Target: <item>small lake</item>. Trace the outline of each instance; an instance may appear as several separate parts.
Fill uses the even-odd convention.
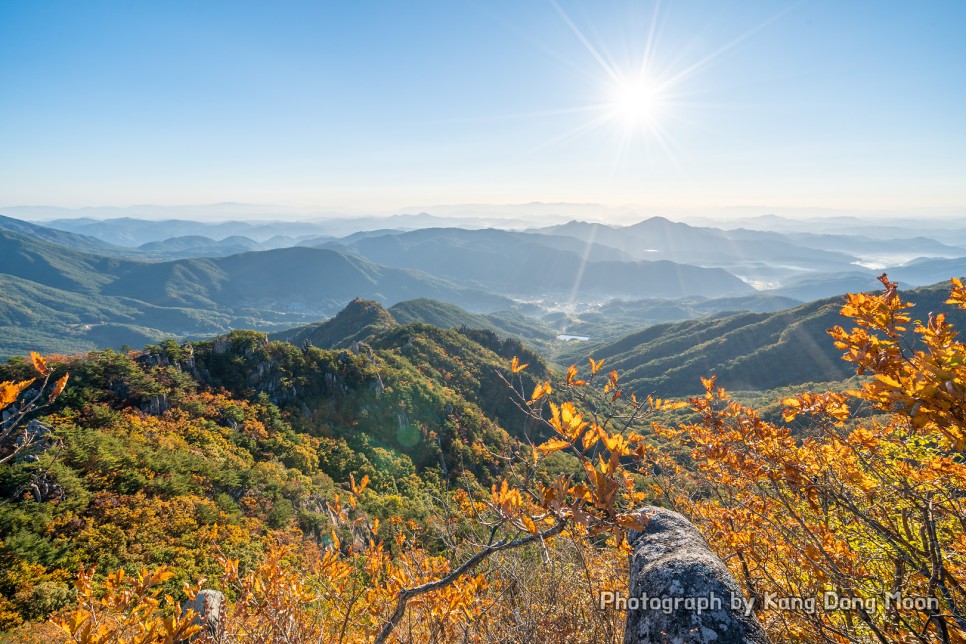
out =
[[[571,340],[582,341],[587,341],[591,338],[587,336],[572,335],[566,334],[559,334],[556,339],[567,341]]]

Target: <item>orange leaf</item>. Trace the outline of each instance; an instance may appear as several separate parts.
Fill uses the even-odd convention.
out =
[[[552,390],[550,383],[548,381],[543,383],[538,383],[535,387],[528,405],[534,403],[544,396],[550,394]]]
[[[52,402],[63,392],[66,386],[69,377],[69,373],[64,375],[64,376],[57,380],[49,396],[49,401]]]
[[[605,393],[613,389],[616,389],[618,385],[618,374],[616,370],[613,370],[609,373],[608,380],[603,389]]]
[[[591,428],[590,430],[585,433],[582,442],[582,446],[585,451],[591,448],[595,444],[596,444],[600,437],[607,435],[602,428],[595,424]]]
[[[45,359],[39,354],[32,351],[30,354],[34,368],[42,375],[46,376],[50,374],[50,370],[47,366]]]
[[[537,527],[532,518],[526,515],[522,515],[521,520],[523,525],[526,530],[535,535],[537,535],[538,531]]]
[[[511,374],[515,374],[525,369],[529,364],[529,363],[520,364],[518,358],[514,356],[511,362]]]
[[[6,407],[16,401],[17,397],[36,380],[30,379],[19,382],[7,381],[0,383],[0,408]]]
[[[649,522],[649,516],[645,514],[637,514],[633,515],[620,515],[617,520],[619,525],[623,528],[642,532],[646,529]]]
[[[576,366],[572,364],[568,370],[566,381],[568,385],[579,386],[586,385],[586,381],[580,379],[576,379],[577,374],[577,370]]]
[[[596,361],[592,358],[588,358],[590,365],[591,375],[595,375],[602,367],[606,359],[601,359],[600,361]]]
[[[537,448],[544,453],[549,453],[563,449],[570,446],[570,442],[559,438],[551,438]]]

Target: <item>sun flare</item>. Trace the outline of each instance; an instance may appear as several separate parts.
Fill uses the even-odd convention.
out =
[[[649,78],[642,76],[634,78],[624,78],[617,81],[611,91],[609,105],[612,117],[620,121],[627,130],[646,130],[651,129],[657,124],[662,112],[664,98],[660,87]]]

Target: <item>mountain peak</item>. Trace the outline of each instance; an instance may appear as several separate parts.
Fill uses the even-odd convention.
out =
[[[306,343],[325,349],[350,347],[354,342],[362,341],[375,333],[397,325],[396,321],[388,311],[377,302],[356,297],[347,304],[345,308],[334,317],[323,322],[293,329],[271,335],[272,339],[284,340],[299,345]]]

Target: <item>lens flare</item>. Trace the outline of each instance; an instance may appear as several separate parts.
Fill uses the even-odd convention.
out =
[[[650,79],[644,76],[635,78],[622,79],[615,83],[609,104],[612,117],[623,123],[626,130],[646,130],[651,129],[657,124],[662,112],[664,98],[660,87]]]

